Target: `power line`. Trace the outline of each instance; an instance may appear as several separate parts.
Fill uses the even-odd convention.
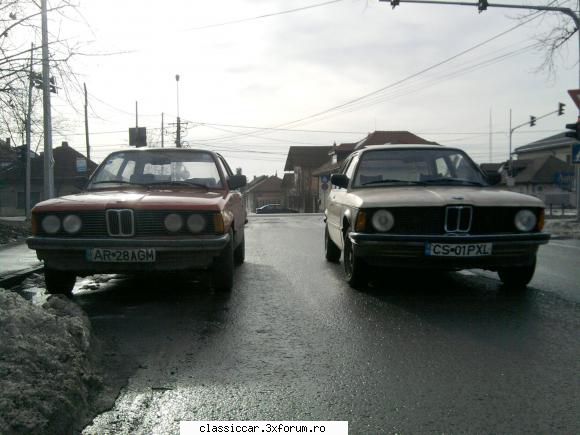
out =
[[[185,29],[185,31],[193,31],[206,29],[241,23],[255,20],[267,18],[280,15],[293,13],[306,10],[320,7],[325,6],[343,1],[341,0],[333,0],[306,6],[267,14],[235,20],[219,23],[207,25]]]

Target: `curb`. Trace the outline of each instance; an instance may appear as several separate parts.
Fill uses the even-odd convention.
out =
[[[0,275],[0,287],[7,288],[11,287],[18,284],[32,274],[42,271],[44,268],[44,264],[39,264],[39,265],[20,270],[15,272],[11,272],[4,274]]]

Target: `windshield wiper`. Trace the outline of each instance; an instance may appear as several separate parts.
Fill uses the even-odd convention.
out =
[[[148,186],[171,185],[175,185],[193,187],[199,187],[204,188],[209,191],[210,187],[204,184],[200,183],[190,182],[186,181],[170,180],[165,180],[167,181],[163,181],[144,183],[144,185]]]
[[[436,178],[424,180],[424,183],[432,184],[436,184],[440,183],[447,184],[447,183],[452,184],[464,184],[478,186],[484,186],[486,185],[480,182],[465,179],[457,178],[450,178],[442,177],[440,178]]]
[[[380,180],[375,180],[360,184],[363,186],[375,184],[390,183],[402,183],[416,185],[423,185],[426,183],[419,181],[404,180],[396,179],[384,179]]]
[[[131,181],[119,180],[102,180],[100,181],[95,181],[90,183],[90,185],[100,184],[113,183],[120,184],[124,184],[139,185],[139,183],[129,182]]]

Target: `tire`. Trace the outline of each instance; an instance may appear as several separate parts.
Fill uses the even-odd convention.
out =
[[[501,280],[505,286],[510,288],[517,289],[521,289],[526,288],[527,285],[531,280],[534,274],[536,265],[536,260],[534,257],[533,263],[528,266],[514,267],[502,269],[498,269],[498,274]]]
[[[215,258],[211,268],[211,276],[213,288],[219,292],[230,292],[233,286],[234,266],[233,234],[230,230],[230,240],[219,256]]]
[[[56,270],[45,267],[44,271],[46,291],[50,294],[60,294],[68,296],[72,296],[72,291],[74,287],[76,280],[76,276],[74,273]]]
[[[244,263],[245,259],[245,236],[242,229],[242,239],[238,246],[235,248],[234,253],[234,264],[238,266]]]
[[[324,240],[325,248],[325,257],[327,261],[334,263],[338,263],[340,259],[341,254],[340,250],[336,244],[330,239],[327,226],[325,226]]]
[[[356,256],[353,249],[352,244],[348,236],[348,232],[345,232],[344,241],[344,258],[343,258],[346,280],[352,288],[358,289],[362,289],[366,287],[368,283],[368,269],[366,263],[361,258]]]

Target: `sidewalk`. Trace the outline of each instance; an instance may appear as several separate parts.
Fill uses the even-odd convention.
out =
[[[29,249],[24,241],[20,243],[4,246],[0,246],[0,284],[9,280],[21,274],[37,270],[42,268],[43,263],[37,259],[35,251]]]

